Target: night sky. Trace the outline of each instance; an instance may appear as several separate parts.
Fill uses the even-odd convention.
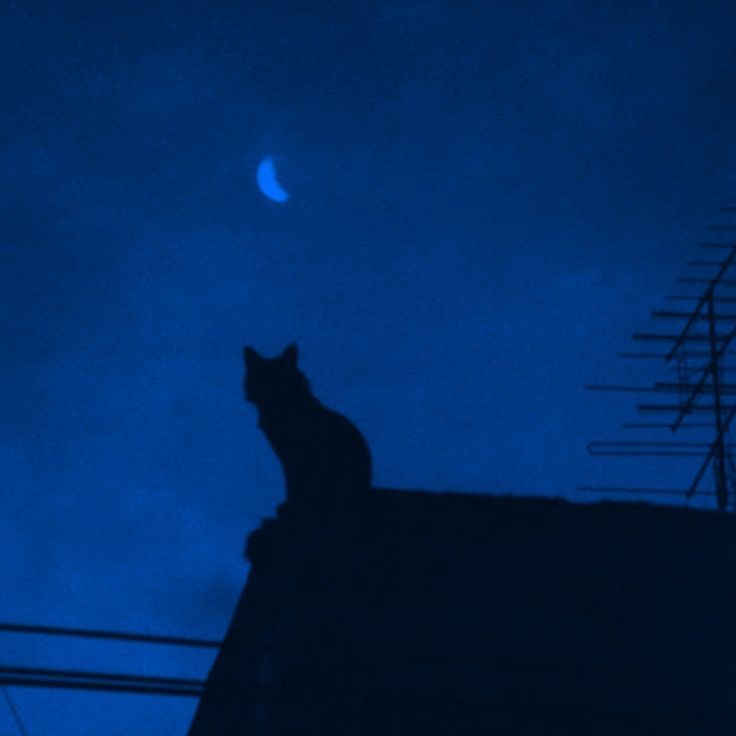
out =
[[[0,333],[0,463],[4,500],[0,523],[0,620],[221,638],[248,570],[242,556],[244,538],[284,497],[280,468],[241,393],[243,343],[273,356],[294,340],[317,397],[354,419],[372,447],[376,486],[554,495],[580,501],[579,484],[688,486],[694,466],[589,459],[588,441],[620,437],[619,421],[636,418],[632,397],[586,393],[585,383],[648,383],[650,367],[617,359],[634,330],[649,328],[649,311],[660,306],[723,204],[736,201],[736,6],[733,2],[433,1],[102,2],[6,0],[0,8]],[[188,700],[13,689],[13,696],[32,736],[184,733],[196,703]],[[164,650],[0,636],[0,664],[81,667],[204,678],[211,657]],[[255,169],[270,156],[290,197],[284,204],[266,200],[256,185]],[[0,700],[0,732],[13,733],[9,714]]]

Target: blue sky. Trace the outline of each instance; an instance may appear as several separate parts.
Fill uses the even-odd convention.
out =
[[[295,340],[316,395],[357,422],[372,447],[377,485],[406,488],[547,494],[581,500],[578,484],[687,485],[692,466],[614,463],[587,458],[587,441],[618,436],[618,421],[635,417],[628,398],[585,393],[586,383],[646,383],[654,374],[641,364],[626,364],[615,357],[668,293],[723,203],[736,201],[735,145],[736,51],[732,37],[736,8],[727,2],[446,2],[306,3],[40,2],[25,0],[0,9],[0,72],[6,103],[0,111],[0,362],[0,457],[5,503],[0,522],[0,619],[221,637],[248,570],[241,556],[244,536],[283,498],[280,470],[240,393],[242,344],[249,343],[268,356]],[[155,699],[14,691],[31,734],[81,734],[183,733],[192,705]],[[89,666],[186,676],[205,675],[210,660],[170,652],[59,645],[3,635],[0,650],[6,664]],[[265,200],[255,185],[256,165],[270,155],[291,198],[281,205]]]

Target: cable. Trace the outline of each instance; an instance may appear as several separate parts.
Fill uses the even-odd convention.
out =
[[[42,668],[35,668],[16,666],[0,666],[0,676],[43,677],[74,680],[79,681],[91,681],[129,683],[156,686],[163,686],[186,687],[200,689],[204,687],[205,682],[201,679],[166,677],[99,672],[82,670],[73,670]]]
[[[0,676],[0,686],[9,686],[60,689],[83,690],[138,694],[178,696],[198,698],[202,694],[200,690],[191,688],[154,687],[134,684],[120,684],[100,682],[91,682],[68,680],[54,680],[47,678],[13,677]]]
[[[24,736],[29,736],[28,732],[20,716],[20,714],[13,700],[7,687],[3,686],[2,691],[6,702],[19,732]]]
[[[221,646],[222,642],[214,640],[185,637],[175,637],[104,630],[44,626],[9,623],[0,623],[0,632],[5,632],[27,634],[35,634],[113,640],[150,644],[155,644],[217,649]]]

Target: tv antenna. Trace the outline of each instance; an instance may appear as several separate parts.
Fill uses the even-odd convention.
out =
[[[579,490],[600,492],[671,495],[683,494],[688,501],[696,494],[714,496],[719,511],[736,510],[736,473],[729,431],[736,415],[736,372],[730,364],[736,350],[736,242],[705,242],[699,244],[704,257],[688,261],[689,274],[677,280],[682,292],[665,297],[671,306],[651,312],[652,318],[659,323],[674,327],[652,332],[637,332],[632,335],[635,342],[647,348],[618,354],[625,359],[652,361],[662,360],[675,375],[670,381],[658,381],[648,386],[594,385],[586,387],[595,391],[623,392],[647,396],[637,405],[642,421],[624,423],[623,428],[629,431],[655,433],[654,439],[617,441],[595,441],[588,444],[590,455],[614,457],[700,458],[701,462],[688,488],[676,490],[670,489],[581,486]],[[714,491],[703,490],[703,482],[709,467],[712,471]],[[711,225],[712,231],[724,233],[736,230],[735,224]],[[736,213],[736,207],[722,207],[721,212]],[[662,430],[668,434],[664,440],[661,435]]]

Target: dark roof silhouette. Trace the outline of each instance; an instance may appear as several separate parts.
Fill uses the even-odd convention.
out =
[[[319,514],[285,505],[250,536],[248,551],[253,566],[220,653],[212,669],[190,732],[191,736],[299,734],[453,734],[566,734],[627,735],[736,733],[733,686],[736,681],[736,594],[736,520],[729,515],[639,504],[572,504],[561,500],[379,490],[360,504]]]

